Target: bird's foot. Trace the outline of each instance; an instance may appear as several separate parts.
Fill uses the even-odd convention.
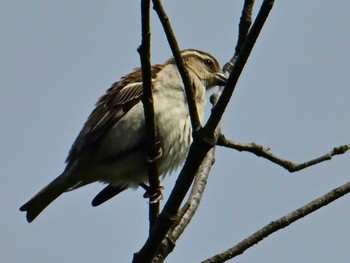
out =
[[[150,187],[147,185],[143,183],[139,185],[146,190],[145,194],[142,196],[145,198],[149,198],[149,203],[157,203],[163,199],[163,197],[162,190],[165,188],[162,186],[158,186],[157,189],[151,191]]]
[[[163,152],[162,147],[160,145],[160,141],[158,141],[155,146],[156,146],[156,151],[154,155],[155,156],[150,157],[149,155],[147,158],[147,162],[149,163],[153,163],[155,162],[162,156]]]

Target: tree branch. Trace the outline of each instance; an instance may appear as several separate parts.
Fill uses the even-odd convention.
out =
[[[215,148],[212,148],[208,153],[204,160],[199,168],[194,180],[189,196],[186,202],[182,207],[178,214],[178,219],[173,225],[168,232],[165,239],[163,240],[155,258],[153,263],[162,263],[165,259],[173,250],[177,241],[192,219],[198,208],[207,183],[207,180],[210,173],[211,168],[215,161]]]
[[[248,34],[252,21],[252,12],[255,0],[245,0],[244,3],[240,20],[239,26],[239,30],[238,39],[235,51],[236,54],[239,54]]]
[[[215,131],[231,96],[238,79],[257,38],[273,4],[273,0],[265,0],[263,3],[258,15],[244,45],[231,74],[223,92],[223,96],[220,97],[217,105],[213,108],[212,113],[205,127],[194,133],[194,137],[187,158],[169,198],[166,203],[153,229],[146,242],[139,252],[134,254],[133,263],[140,262],[146,263],[152,261],[168,231],[177,219],[177,213],[184,198],[193,181],[195,174],[206,155],[209,150],[215,146],[217,138],[215,138]],[[159,1],[153,0],[154,5],[161,3]],[[163,23],[168,22],[166,18]]]
[[[185,91],[188,104],[192,127],[193,131],[197,130],[201,127],[201,123],[198,116],[197,107],[192,86],[193,84],[190,79],[188,71],[182,58],[181,53],[169,21],[169,19],[163,8],[162,4],[160,0],[153,0],[153,9],[157,12],[159,19],[162,24],[165,33],[170,47],[172,51],[175,61],[183,82],[185,87]]]
[[[270,223],[239,243],[231,248],[206,260],[202,261],[202,263],[217,263],[224,262],[238,255],[242,254],[246,250],[259,242],[268,236],[277,231],[288,226],[298,220],[325,206],[350,192],[350,182],[347,183],[339,187],[334,189],[326,194],[318,198],[285,216],[282,217]]]
[[[157,168],[156,161],[159,156],[161,151],[157,137],[157,132],[154,114],[154,110],[152,90],[150,51],[151,42],[150,38],[151,34],[150,25],[150,0],[142,0],[141,3],[142,36],[142,42],[138,49],[140,56],[142,73],[143,89],[143,94],[142,99],[144,110],[147,143],[148,147],[148,160],[147,165],[149,180],[149,187],[148,191],[150,196],[149,209],[150,232],[154,225],[159,213],[159,202],[152,202],[152,196],[159,188],[160,183]]]
[[[246,40],[251,24],[252,20],[252,12],[255,0],[245,0],[240,19],[239,28],[238,38],[235,49],[235,53],[233,57],[224,65],[223,70],[225,72],[230,73],[232,70],[236,60],[239,54],[242,49],[243,45]]]
[[[154,262],[163,262],[168,254],[172,252],[175,246],[176,241],[187,227],[198,208],[205,189],[211,166],[214,164],[215,154],[215,148],[212,148],[203,162],[196,176],[195,177],[191,192],[187,201],[178,213],[178,220],[176,221],[168,232],[160,247]],[[252,18],[251,19],[254,0],[246,0],[243,7],[239,27],[239,35],[233,58],[223,67],[223,71],[230,73],[231,70],[230,65],[234,66],[234,60],[238,55],[246,38],[251,24]],[[219,91],[210,96],[211,102],[214,107],[221,93],[220,91]]]
[[[168,232],[160,247],[156,258],[155,258],[154,262],[163,262],[167,255],[172,252],[176,242],[190,222],[198,208],[205,189],[211,168],[215,161],[215,147],[210,150],[200,166],[196,175],[188,198],[186,202],[182,207],[178,214],[178,220],[176,221]],[[238,54],[247,36],[252,20],[252,11],[254,0],[246,0],[244,4],[239,26],[239,35],[236,47],[236,54]],[[216,103],[215,97],[218,98],[220,92],[216,92],[210,100],[214,107]],[[221,128],[217,128],[217,134],[219,134],[218,130]]]
[[[311,160],[301,163],[295,163],[277,156],[270,152],[270,148],[265,146],[259,145],[253,142],[251,143],[238,143],[234,141],[228,139],[223,135],[221,134],[218,139],[217,144],[218,145],[241,151],[251,152],[252,153],[259,157],[262,157],[271,161],[272,162],[277,164],[284,168],[290,172],[295,172],[325,161],[331,160],[333,156],[343,154],[347,152],[350,148],[350,144],[342,145],[338,147],[334,147],[331,151],[321,156]]]
[[[155,255],[162,241],[173,224],[178,219],[177,214],[180,206],[187,192],[191,185],[195,175],[207,152],[210,150],[210,146],[207,145],[195,138],[191,145],[187,159],[182,169],[174,187],[162,211],[159,216],[157,221],[144,245],[139,252],[134,254],[134,263],[142,262],[143,263],[151,262]]]
[[[256,41],[267,18],[273,6],[274,0],[264,0],[258,14],[242,48],[236,60],[229,77],[227,82],[217,103],[213,108],[209,119],[204,128],[206,129],[208,133],[213,133],[221,119],[224,112],[230,100],[241,73],[244,67],[251,52]]]

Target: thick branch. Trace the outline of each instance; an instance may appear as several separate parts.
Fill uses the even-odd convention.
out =
[[[178,221],[173,224],[166,237],[163,241],[156,258],[154,262],[163,262],[166,256],[171,253],[175,245],[176,240],[178,239],[190,222],[198,208],[206,186],[208,177],[210,173],[211,168],[215,161],[215,146],[208,153],[197,173],[194,180],[190,194],[186,202],[182,207],[178,214]],[[254,0],[246,0],[244,4],[239,26],[239,35],[236,47],[236,54],[238,54],[248,33],[252,19],[251,17]],[[214,107],[218,97],[214,96],[210,99]],[[219,91],[216,95],[219,96]]]
[[[206,154],[211,147],[205,144],[196,137],[195,137],[190,149],[187,159],[182,169],[174,187],[153,229],[146,242],[139,252],[134,254],[134,263],[138,262],[147,263],[152,261],[162,241],[173,224],[177,219],[177,213],[182,202],[187,192],[191,185],[195,175]]]
[[[262,5],[258,15],[241,53],[238,58],[234,69],[231,74],[227,85],[223,92],[223,96],[221,96],[218,103],[214,108],[208,122],[204,128],[197,131],[194,136],[194,140],[190,148],[188,156],[183,168],[176,182],[175,186],[158,219],[156,224],[146,242],[139,252],[134,254],[133,262],[142,262],[144,263],[151,262],[168,231],[176,220],[179,208],[186,194],[192,183],[195,174],[207,153],[216,143],[214,132],[218,124],[232,94],[235,85],[247,59],[266,19],[273,4],[272,0],[266,1]],[[153,0],[154,5],[159,4],[161,2]],[[168,19],[164,19],[164,24],[168,23]]]
[[[176,241],[180,236],[188,225],[199,206],[202,196],[203,195],[211,167],[214,163],[215,153],[215,148],[212,148],[204,160],[195,177],[191,192],[187,201],[179,212],[178,215],[178,220],[176,221],[168,232],[159,249],[157,256],[153,261],[158,263],[163,262],[168,254],[172,252],[175,246]],[[229,63],[228,63],[223,67],[224,72],[230,72],[232,68],[229,68],[231,61],[238,56],[238,54],[247,36],[252,20],[252,11],[254,0],[246,0],[244,4],[239,26],[239,35],[236,47],[236,51],[234,56]],[[220,95],[221,91],[219,91],[211,96],[211,103],[215,106]]]
[[[347,152],[350,148],[350,144],[342,145],[338,147],[334,147],[330,152],[314,159],[301,163],[295,163],[277,156],[270,152],[270,148],[260,145],[253,143],[238,143],[232,140],[228,140],[225,136],[221,134],[218,139],[217,144],[218,145],[226,147],[240,151],[250,152],[260,157],[270,160],[270,161],[279,165],[284,168],[290,172],[295,172],[317,164],[326,161],[331,160],[333,156],[343,154]]]
[[[186,202],[182,207],[178,214],[178,218],[171,228],[168,232],[159,249],[157,255],[154,260],[154,263],[160,263],[164,261],[168,254],[172,252],[175,246],[176,242],[190,222],[192,218],[196,212],[198,208],[207,183],[207,180],[210,173],[211,168],[215,161],[215,147],[208,152],[206,157],[203,162],[199,168],[194,180],[190,194]]]
[[[246,250],[259,242],[268,236],[277,231],[288,226],[298,220],[325,206],[350,192],[350,182],[347,183],[333,190],[298,209],[285,216],[282,217],[277,220],[273,221],[261,229],[239,243],[233,247],[202,262],[203,263],[215,263],[224,262],[238,255],[242,254]]]
[[[150,0],[142,0],[141,3],[142,36],[142,42],[138,50],[140,57],[142,69],[143,90],[142,103],[143,101],[145,119],[146,133],[148,148],[148,162],[147,166],[150,186],[148,190],[151,195],[156,192],[160,184],[158,171],[157,170],[156,159],[158,158],[161,151],[159,147],[156,130],[156,125],[154,115],[154,111],[152,89],[150,51],[151,42],[150,39],[151,34],[150,27]],[[159,214],[159,202],[151,202],[151,196],[150,198],[149,210],[150,232]]]

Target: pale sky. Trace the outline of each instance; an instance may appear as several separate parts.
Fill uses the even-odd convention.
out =
[[[98,98],[113,82],[140,65],[137,49],[140,43],[140,1],[38,1],[1,1],[0,6],[0,120],[1,124],[0,151],[0,232],[0,262],[131,262],[132,254],[141,248],[148,235],[148,205],[142,190],[127,191],[98,208],[92,208],[90,202],[104,185],[95,184],[64,194],[48,207],[32,224],[28,224],[18,208],[38,191],[62,172],[67,153]],[[277,1],[243,72],[222,123],[224,135],[239,142],[254,142],[269,146],[274,153],[295,162],[305,161],[326,153],[336,146],[350,143],[349,85],[350,37],[349,16],[350,2],[344,0],[334,1]],[[348,181],[350,177],[349,153],[301,172],[292,174],[262,158],[218,147],[216,159],[201,205],[191,224],[166,262],[199,262],[232,246],[265,225]],[[269,237],[236,258],[234,262],[244,263],[263,262],[345,262],[350,259],[350,198],[345,197]],[[216,56],[222,65],[232,56],[237,36],[237,28],[243,1],[165,0],[164,4],[181,48],[194,48],[207,51]],[[152,63],[164,63],[171,54],[158,19],[153,11],[152,48]],[[165,198],[169,195],[177,175],[176,173],[162,181]],[[257,1],[255,12],[262,1]]]

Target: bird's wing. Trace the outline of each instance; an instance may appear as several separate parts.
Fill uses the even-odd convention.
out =
[[[72,146],[70,151],[66,160],[68,166],[73,163],[84,150],[95,145],[128,111],[140,101],[143,93],[142,77],[142,73],[140,69],[136,69],[135,71],[124,77],[119,81],[113,84],[99,100],[96,105],[96,107],[90,115]],[[152,67],[152,78],[154,79],[163,66],[159,65],[156,65]]]

